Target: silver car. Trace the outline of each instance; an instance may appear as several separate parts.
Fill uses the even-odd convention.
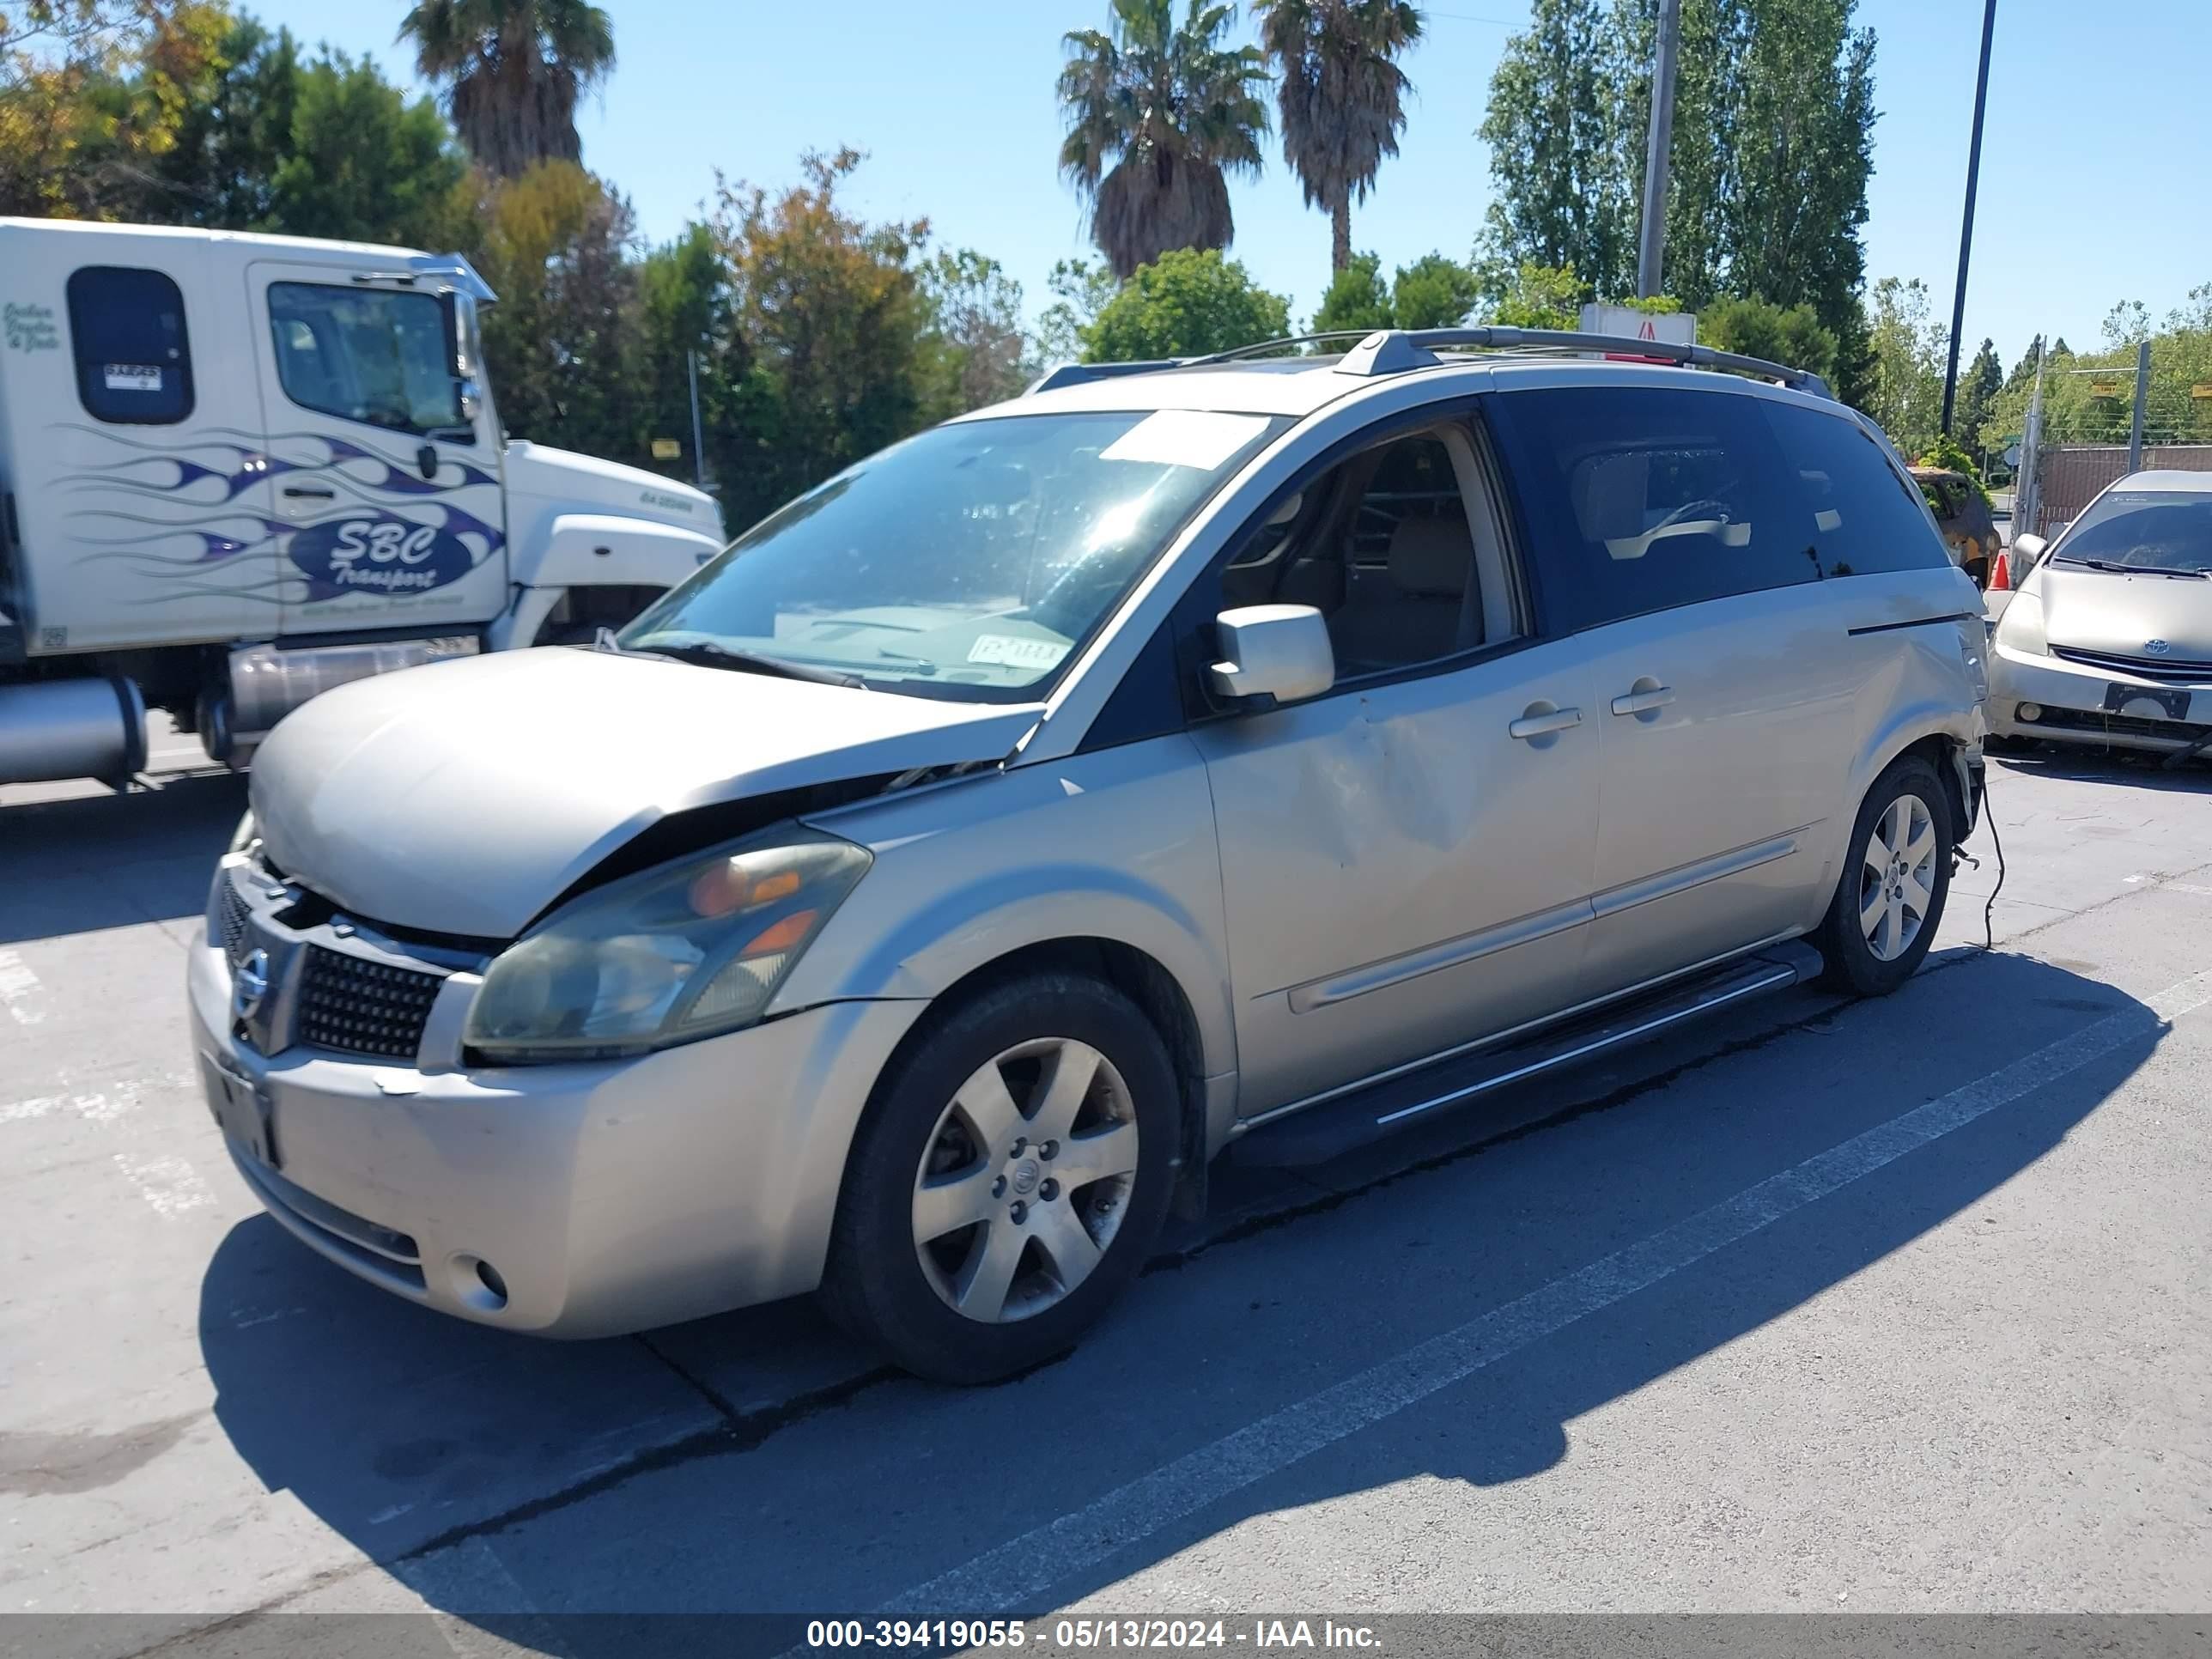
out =
[[[574,1337],[626,1331],[819,1289],[833,1314],[902,1366],[944,1380],[998,1377],[1066,1348],[1139,1270],[1170,1214],[1200,1214],[1216,1154],[1302,1162],[1815,972],[1859,994],[1893,989],[1928,951],[1981,789],[1983,627],[1976,599],[1894,453],[1810,376],[1606,362],[1505,330],[1376,335],[1346,354],[1072,375],[878,453],[779,511],[603,647],[486,655],[340,688],[285,720],[259,755],[248,818],[216,875],[189,988],[205,1089],[242,1176],[281,1224],[336,1263],[429,1308],[514,1330]]]
[[[1991,736],[2009,745],[2039,740],[2166,753],[2177,760],[2212,750],[2212,474],[2154,470],[2129,475],[2109,486],[2053,542],[2023,534],[2016,544],[2031,567],[2004,605],[1995,630],[1990,669]]]

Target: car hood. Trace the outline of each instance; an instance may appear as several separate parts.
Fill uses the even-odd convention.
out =
[[[697,666],[665,659],[550,647],[436,664],[337,687],[286,717],[257,752],[250,793],[266,854],[284,873],[362,918],[403,927],[491,939],[510,939],[602,859],[662,817],[687,809],[781,791],[928,768],[996,760],[1008,754],[1042,712],[1037,705],[966,704]]]
[[[2051,644],[2127,657],[2166,656],[2177,662],[2212,660],[2212,580],[2103,572],[2047,562],[2040,569],[2040,594],[2044,607],[2045,639]],[[2148,644],[2162,640],[2167,650],[2147,653]]]
[[[507,444],[503,458],[505,480],[511,495],[549,503],[556,512],[594,508],[695,529],[720,543],[725,538],[720,507],[713,497],[693,487],[638,467],[518,439]]]

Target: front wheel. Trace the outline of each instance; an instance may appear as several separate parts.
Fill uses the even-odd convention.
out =
[[[1066,1352],[1140,1269],[1166,1218],[1181,1126],[1176,1078],[1163,1042],[1144,1014],[1115,988],[1082,975],[1048,974],[1002,982],[941,1015],[883,1085],[857,1136],[840,1197],[823,1297],[834,1319],[906,1370],[936,1381],[973,1384],[1009,1376]]]
[[[1954,845],[1949,799],[1932,766],[1918,757],[1905,757],[1887,768],[1868,793],[1855,821],[1841,878],[1819,938],[1831,987],[1862,997],[1893,992],[1919,967],[1932,944],[1947,899]]]

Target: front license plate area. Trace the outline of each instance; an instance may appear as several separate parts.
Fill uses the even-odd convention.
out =
[[[273,1107],[266,1093],[250,1079],[227,1067],[211,1055],[201,1055],[204,1085],[213,1116],[222,1131],[258,1160],[273,1169],[281,1168],[274,1130]]]
[[[2168,688],[2108,683],[2102,708],[2106,714],[2125,713],[2136,717],[2157,717],[2142,705],[2154,705],[2164,718],[2178,721],[2188,721],[2193,694],[2186,688]]]

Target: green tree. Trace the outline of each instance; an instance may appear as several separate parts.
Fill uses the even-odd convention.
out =
[[[1924,282],[1886,276],[1875,284],[1869,331],[1875,369],[1868,402],[1860,406],[1882,427],[1902,453],[1917,454],[1930,447],[1938,434],[1948,331],[1931,317],[1931,305]]]
[[[1963,374],[1957,389],[1954,426],[1960,443],[1968,454],[1979,458],[1985,446],[1985,429],[1994,399],[2003,383],[2003,371],[1993,342],[1986,337]]]
[[[1379,257],[1371,252],[1355,254],[1343,268],[1336,270],[1311,323],[1311,331],[1370,331],[1394,326],[1392,300],[1381,278]]]
[[[729,281],[713,231],[707,224],[693,222],[674,240],[649,250],[637,267],[637,399],[631,454],[642,464],[688,481],[695,476],[690,398],[691,358],[696,353],[702,425],[711,431],[721,431],[726,422],[726,389],[743,376],[743,353],[733,332]],[[650,447],[654,439],[676,439],[682,452],[675,459],[653,459]]]
[[[723,185],[714,219],[714,234],[731,286],[732,328],[743,356],[742,377],[731,390],[710,459],[722,483],[729,523],[746,524],[861,458],[914,431],[926,419],[931,314],[915,267],[929,231],[926,221],[870,224],[846,208],[838,193],[863,158],[850,149],[803,158],[803,182],[773,195],[757,186]]]
[[[484,348],[501,419],[514,435],[627,460],[637,458],[638,270],[630,256],[635,232],[629,204],[574,162],[546,161],[514,179],[495,180],[479,173],[486,189],[472,218],[480,234],[470,252],[500,299],[483,316]]]
[[[264,227],[291,234],[406,245],[449,246],[465,232],[466,205],[455,198],[468,169],[443,118],[428,97],[410,101],[367,60],[328,52],[296,74],[289,143],[270,180]]]
[[[1681,62],[1672,141],[1665,277],[1669,289],[1694,308],[1729,294],[1790,307],[1805,302],[1840,343],[1854,331],[1853,302],[1864,281],[1861,228],[1872,159],[1874,33],[1851,25],[1856,0],[1683,0]],[[1480,251],[1493,292],[1502,292],[1522,262],[1576,269],[1601,293],[1623,292],[1633,283],[1656,0],[1536,0],[1528,28],[1510,40],[1492,80],[1491,106],[1482,126],[1496,186]]]
[[[239,17],[226,30],[213,71],[181,110],[174,143],[154,164],[152,198],[163,217],[182,223],[230,228],[270,228],[273,226],[275,173],[293,144],[292,131],[301,63],[297,42],[287,29],[272,33],[253,17]]]
[[[1434,252],[1397,270],[1392,287],[1391,309],[1395,326],[1405,329],[1426,329],[1455,326],[1463,322],[1480,298],[1480,282],[1470,266]]]
[[[1960,473],[1970,481],[1985,505],[1992,505],[1979,465],[1974,456],[1952,435],[1939,433],[1927,450],[1919,454],[1916,465],[1945,469]]]
[[[1421,37],[1422,15],[1408,0],[1255,0],[1261,47],[1278,71],[1278,94],[1285,159],[1299,179],[1306,204],[1329,214],[1332,228],[1332,270],[1343,272],[1352,259],[1350,210],[1353,200],[1365,200],[1382,160],[1398,154],[1398,137],[1406,124],[1402,100],[1411,84],[1396,59]]]
[[[1268,118],[1258,89],[1267,74],[1256,47],[1226,48],[1220,41],[1234,17],[1233,6],[1188,0],[1183,19],[1176,21],[1172,0],[1113,0],[1112,31],[1076,30],[1063,37],[1071,55],[1059,78],[1058,94],[1068,129],[1060,153],[1060,168],[1090,203],[1093,237],[1115,275],[1124,279],[1170,250],[1226,248],[1235,234],[1227,184],[1230,174],[1258,175]]]
[[[418,69],[425,79],[446,86],[448,110],[463,142],[477,163],[501,178],[518,177],[541,160],[579,161],[581,149],[574,118],[580,100],[614,68],[615,49],[608,13],[584,0],[417,0],[401,23],[399,37],[415,44]]]
[[[918,270],[922,297],[929,313],[934,368],[925,405],[931,418],[943,418],[1017,396],[1032,377],[1036,366],[1030,359],[1029,338],[1023,326],[1023,289],[996,261],[970,249],[941,252]]]
[[[1516,327],[1548,330],[1574,330],[1579,326],[1579,308],[1588,297],[1589,290],[1574,270],[1524,262],[1515,270],[1502,292],[1497,294],[1489,308],[1488,321]]]
[[[1035,345],[1035,356],[1044,368],[1081,360],[1085,336],[1099,313],[1119,290],[1120,283],[1108,267],[1082,260],[1062,260],[1056,262],[1046,282],[1055,299],[1040,315]]]
[[[1697,315],[1699,342],[1722,349],[1811,371],[1826,379],[1835,373],[1838,343],[1835,335],[1822,325],[1809,304],[1784,308],[1755,300],[1723,299],[1714,302]]]
[[[1218,250],[1185,250],[1164,252],[1157,262],[1139,267],[1099,314],[1085,340],[1086,362],[1146,360],[1198,355],[1223,350],[1290,334],[1288,300],[1256,286],[1240,263],[1224,260]]]
[[[1634,204],[1621,81],[1633,74],[1607,0],[1535,0],[1528,28],[1508,39],[1491,82],[1488,109],[1477,133],[1489,149],[1494,185],[1480,250],[1491,295],[1504,304],[1525,267],[1572,270],[1610,292],[1632,286],[1635,255]]]
[[[18,0],[0,9],[0,214],[101,219],[143,216],[154,170],[174,144],[185,112],[222,69],[221,46],[232,21],[217,0]]]

